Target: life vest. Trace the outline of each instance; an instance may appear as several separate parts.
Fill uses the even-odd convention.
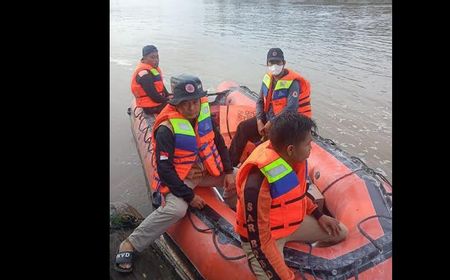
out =
[[[261,89],[263,94],[264,100],[264,112],[268,113],[270,105],[272,105],[273,111],[276,116],[281,113],[284,108],[286,107],[288,98],[289,90],[291,86],[293,81],[296,80],[300,83],[301,92],[299,94],[299,103],[298,112],[307,116],[311,119],[312,115],[310,100],[310,83],[305,79],[297,73],[288,69],[284,69],[288,71],[288,74],[284,76],[279,80],[277,82],[273,90],[272,91],[271,83],[273,82],[273,78],[271,73],[266,73],[263,78],[262,87]]]
[[[137,66],[132,76],[131,86],[131,90],[133,94],[136,98],[136,106],[141,107],[148,108],[155,107],[161,104],[154,101],[150,98],[140,84],[136,80],[138,73],[143,70],[148,70],[153,77],[154,86],[158,94],[163,96],[164,92],[164,87],[161,69],[158,67],[155,68],[148,64],[140,62]]]
[[[269,215],[270,227],[272,237],[276,239],[286,237],[296,230],[302,222],[307,210],[307,201],[306,197],[307,187],[306,181],[307,175],[307,160],[300,163],[295,167],[296,171],[272,148],[270,141],[266,141],[258,146],[247,159],[239,169],[236,179],[236,185],[238,197],[235,230],[242,236],[248,238],[247,229],[247,224],[253,223],[257,223],[256,219],[249,214],[246,210],[248,206],[244,204],[244,187],[251,169],[256,166],[263,173],[265,177],[262,182],[261,189],[265,189],[269,188],[271,199],[271,205],[258,205],[258,212],[259,215]],[[259,211],[261,209],[267,209],[268,214],[263,211]]]
[[[155,133],[157,128],[164,122],[168,120],[175,137],[175,147],[173,159],[175,170],[181,180],[185,179],[198,157],[211,176],[220,176],[223,171],[222,161],[214,141],[215,135],[212,126],[212,122],[209,104],[206,96],[201,99],[201,106],[199,115],[194,129],[189,120],[186,119],[177,111],[175,106],[168,104],[159,114],[156,118],[152,133],[153,139],[157,139]],[[155,191],[159,187],[160,193],[169,193],[169,187],[162,185],[157,172],[156,163],[156,159],[154,156],[152,161],[154,170],[153,176],[152,187]],[[156,151],[156,141],[152,141],[153,151]]]

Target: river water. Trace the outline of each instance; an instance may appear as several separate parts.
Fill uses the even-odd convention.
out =
[[[286,67],[294,69],[311,82],[313,117],[317,123],[320,135],[334,140],[338,145],[351,154],[359,157],[371,167],[392,179],[392,5],[387,1],[365,1],[371,4],[351,4],[346,1],[308,1],[232,0],[225,1],[213,0],[167,0],[161,1],[139,0],[111,0],[110,6],[110,201],[125,201],[136,207],[145,216],[151,211],[145,193],[145,183],[130,128],[130,124],[126,110],[131,101],[130,78],[144,45],[153,44],[159,48],[160,66],[163,70],[165,83],[168,89],[170,76],[185,73],[200,76],[205,88],[212,90],[223,80],[234,80],[258,92],[265,69],[266,52],[272,47],[280,47],[285,52]]]

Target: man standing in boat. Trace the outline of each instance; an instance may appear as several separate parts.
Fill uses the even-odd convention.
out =
[[[116,257],[115,269],[122,272],[130,272],[132,268],[132,259],[134,250],[141,252],[146,248],[172,225],[185,216],[188,206],[200,209],[204,207],[205,201],[192,190],[197,186],[224,186],[223,198],[228,205],[234,209],[236,205],[235,175],[224,140],[211,118],[209,103],[199,78],[188,75],[178,77],[173,89],[174,96],[156,118],[152,133],[154,141],[152,143],[154,153],[153,158],[154,171],[152,181],[152,187],[155,193],[164,195],[165,205],[159,207],[148,216],[120,246],[119,251]]]
[[[152,45],[148,45],[143,48],[142,53],[143,57],[137,66],[132,76],[131,85],[131,90],[136,99],[137,108],[138,107],[142,108],[147,115],[159,113],[165,106],[168,100],[168,92],[163,83],[162,71],[159,67],[159,56],[157,48]]]
[[[328,246],[339,242],[346,238],[348,230],[344,225],[334,218],[323,214],[307,195],[307,159],[310,155],[312,138],[310,130],[317,126],[311,119],[295,112],[285,112],[272,120],[272,127],[268,135],[269,141],[264,142],[255,149],[240,168],[236,178],[236,186],[238,197],[235,231],[240,235],[243,249],[246,253],[250,266],[257,279],[294,279],[294,274],[285,263],[282,249],[287,241],[298,241],[311,243],[319,241],[317,246]]]
[[[256,103],[256,116],[240,123],[237,128],[236,133],[232,140],[230,147],[230,153],[233,166],[238,166],[242,153],[248,141],[257,142],[262,137],[266,139],[274,118],[281,113],[287,111],[298,112],[311,118],[312,114],[310,100],[310,83],[297,73],[292,70],[285,68],[286,61],[284,59],[284,54],[280,48],[271,48],[267,54],[267,63],[268,71],[263,78],[262,84],[259,97]]]

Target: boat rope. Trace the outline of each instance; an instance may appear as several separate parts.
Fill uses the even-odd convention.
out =
[[[243,255],[231,257],[229,257],[223,254],[219,248],[218,243],[217,245],[217,240],[216,236],[219,229],[217,228],[219,227],[215,227],[213,231],[213,235],[212,236],[215,247],[218,252],[224,259],[229,260],[238,260],[243,258],[247,256],[245,254]]]
[[[198,231],[204,233],[210,231],[210,232],[215,228],[208,228],[202,229],[196,226],[193,221],[191,215],[191,211],[188,211],[188,217],[193,227]]]
[[[147,136],[149,129],[150,131],[150,126],[146,126],[148,127],[145,129],[144,135],[144,139],[143,139],[145,143],[148,143],[146,144],[150,143],[151,135],[148,137]]]
[[[152,131],[151,126],[155,123],[153,122],[147,123],[147,125],[142,128],[142,123],[146,123],[146,119],[144,115],[144,111],[139,107],[135,107],[133,111],[133,115],[136,120],[139,120],[139,124],[138,127],[139,131],[143,132],[144,133],[144,137],[143,139],[144,143],[148,144],[147,149],[150,153],[151,151],[151,141],[152,135],[148,136],[148,133]],[[128,108],[127,112],[130,116],[131,114],[131,108]],[[141,109],[138,113],[137,114],[138,109]]]
[[[288,242],[291,242],[303,244],[307,244],[309,247],[309,249],[307,261],[307,267],[309,267],[313,276],[315,280],[317,280],[317,276],[314,271],[310,263],[310,258],[312,255],[312,243],[301,241],[300,241],[293,240]],[[298,270],[300,273],[302,278],[305,280],[307,279],[304,274],[304,273],[303,269],[301,265],[299,265]]]
[[[228,117],[229,109],[229,104],[227,104],[226,117],[226,122],[228,135],[230,139],[231,140],[232,140],[232,136],[229,128],[229,121]]]
[[[226,260],[238,260],[243,258],[247,256],[246,255],[234,256],[233,257],[227,256],[221,251],[217,243],[217,239],[216,236],[219,231],[220,227],[217,223],[213,223],[213,227],[209,228],[206,228],[202,229],[195,225],[192,219],[191,215],[192,215],[191,211],[188,210],[188,217],[193,227],[198,231],[203,233],[207,233],[212,232],[212,235],[213,243],[218,253]]]
[[[135,107],[133,113],[133,114],[135,118],[139,118],[140,119],[142,115],[143,117],[143,112],[142,108],[139,113],[136,113],[137,109],[141,109],[138,107]]]
[[[356,280],[360,279],[358,278],[359,274],[359,269],[358,271],[359,266],[357,263],[354,268],[354,274],[355,280]]]
[[[306,243],[310,248],[308,254],[308,262],[307,260],[308,266],[309,266],[313,276],[315,280],[317,280],[317,277],[310,263],[310,258],[312,254],[312,248],[313,248],[311,243]]]
[[[353,171],[342,176],[335,180],[326,187],[322,192],[323,195],[329,188],[330,188],[339,181],[353,174],[358,171],[362,170],[362,168],[358,168]]]
[[[375,240],[370,237],[367,233],[367,232],[362,229],[361,226],[362,223],[374,218],[383,218],[387,219],[392,220],[392,217],[385,216],[381,215],[372,215],[374,216],[370,216],[360,221],[357,225],[357,227],[361,234],[369,240],[375,247],[381,254],[383,252],[383,250],[379,245],[375,243]]]

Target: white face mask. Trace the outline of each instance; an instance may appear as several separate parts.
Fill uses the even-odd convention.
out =
[[[283,69],[284,65],[279,65],[273,64],[275,65],[268,66],[268,69],[271,74],[272,72],[272,75],[279,75]]]

